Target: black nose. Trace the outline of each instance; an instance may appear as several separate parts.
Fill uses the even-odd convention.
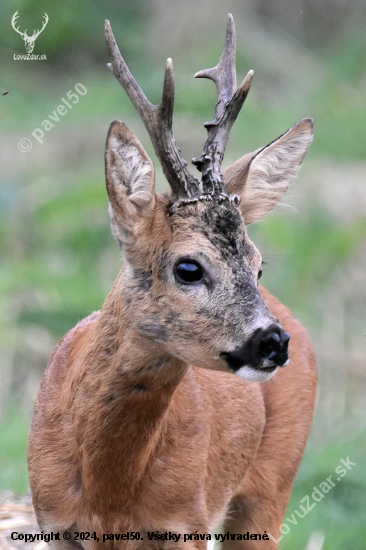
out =
[[[290,335],[282,329],[281,325],[271,325],[269,328],[256,330],[249,340],[243,346],[232,352],[224,352],[220,354],[226,361],[231,369],[235,372],[244,365],[259,369],[273,369],[277,366],[283,366],[288,360],[288,347]]]
[[[259,355],[265,359],[272,360],[278,365],[281,366],[288,360],[288,346],[290,338],[290,335],[281,328],[275,328],[277,329],[270,328],[261,335],[259,340],[258,351]]]

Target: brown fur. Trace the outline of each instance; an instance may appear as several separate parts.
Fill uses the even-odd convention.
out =
[[[72,329],[58,345],[44,376],[38,396],[29,439],[29,473],[34,505],[40,527],[45,530],[107,533],[140,532],[144,541],[82,541],[83,548],[158,549],[205,549],[207,541],[149,542],[145,532],[208,533],[224,523],[224,531],[262,533],[268,531],[276,538],[309,432],[314,402],[316,377],[314,353],[305,331],[289,310],[262,288],[257,289],[257,274],[261,262],[259,253],[249,239],[240,212],[234,205],[200,203],[184,206],[169,217],[169,198],[154,194],[152,165],[137,139],[119,122],[111,127],[107,148],[106,166],[112,228],[127,260],[102,308]],[[229,372],[219,351],[236,349],[259,324],[279,322],[290,335],[290,364],[262,384],[243,380]],[[210,272],[211,285],[183,289],[174,281],[173,264],[185,254],[201,260]],[[241,188],[243,218],[250,217],[250,206],[245,201],[245,190],[251,170],[250,165],[236,181],[229,170],[228,180],[237,193]],[[276,548],[274,541],[224,542],[224,548],[249,549]],[[71,548],[71,542],[61,541],[55,548]],[[305,146],[301,146],[297,163],[301,161]],[[260,212],[255,201],[253,219]],[[310,133],[304,129],[308,143]]]

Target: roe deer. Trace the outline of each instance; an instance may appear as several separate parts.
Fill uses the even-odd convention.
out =
[[[248,93],[253,75],[252,70],[236,90],[234,24],[229,14],[225,46],[218,66],[195,75],[213,79],[219,89],[214,121],[206,124],[208,135],[201,158],[192,160],[202,173],[202,186],[189,172],[172,135],[174,84],[171,59],[167,63],[161,102],[156,107],[148,101],[130,73],[118,49],[107,20],[106,34],[112,70],[143,119],[173,193],[169,196],[154,192],[154,167],[135,135],[120,121],[112,122],[106,144],[106,176],[112,231],[124,255],[124,266],[101,310],[80,322],[59,342],[42,381],[29,436],[29,474],[34,506],[40,528],[61,534],[60,540],[51,542],[52,548],[196,550],[207,548],[208,534],[223,526],[224,532],[249,536],[249,540],[224,540],[223,549],[276,549],[276,540],[308,435],[314,403],[316,371],[313,349],[304,329],[287,308],[258,285],[262,257],[248,237],[246,226],[267,214],[280,199],[299,167],[312,138],[312,121],[305,118],[268,146],[246,155],[221,174],[220,165],[230,129]],[[74,533],[90,533],[75,540]],[[152,533],[164,536],[155,540]]]

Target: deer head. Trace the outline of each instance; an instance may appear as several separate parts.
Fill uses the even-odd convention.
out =
[[[130,317],[137,331],[158,343],[171,355],[204,368],[229,369],[248,380],[265,380],[287,362],[289,336],[270,312],[258,289],[262,263],[260,253],[248,237],[246,226],[262,218],[278,203],[298,169],[312,138],[312,120],[304,119],[270,144],[240,159],[223,173],[220,167],[230,130],[249,91],[254,73],[250,70],[239,89],[236,84],[235,57],[235,32],[233,20],[229,13],[225,46],[218,65],[214,68],[197,73],[196,77],[210,78],[216,83],[218,94],[214,121],[205,124],[208,134],[201,157],[192,161],[202,173],[202,184],[189,172],[174,139],[172,128],[174,85],[172,61],[167,61],[162,97],[159,105],[152,105],[134,80],[119,51],[108,20],[105,28],[108,48],[112,61],[109,67],[122,85],[144,122],[172,191],[170,196],[156,194],[154,188],[154,169],[150,159],[135,136],[121,121],[111,123],[106,146],[106,175],[112,231],[124,254],[125,266],[122,277],[125,308],[130,308]]]
[[[25,43],[26,53],[32,53],[34,48],[35,42],[41,32],[43,31],[49,20],[48,16],[45,12],[44,17],[43,27],[39,30],[38,29],[34,31],[32,36],[27,36],[27,28],[23,33],[15,26],[17,18],[19,17],[18,11],[16,11],[12,19],[11,24],[13,28],[16,32],[20,34]]]

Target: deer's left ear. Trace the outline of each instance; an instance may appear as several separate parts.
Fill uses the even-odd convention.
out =
[[[224,171],[224,180],[227,193],[240,195],[241,199],[240,209],[247,225],[259,220],[269,213],[279,201],[286,191],[292,178],[297,174],[304,156],[312,140],[313,134],[313,125],[311,119],[303,119],[276,140],[265,147],[243,157]]]

